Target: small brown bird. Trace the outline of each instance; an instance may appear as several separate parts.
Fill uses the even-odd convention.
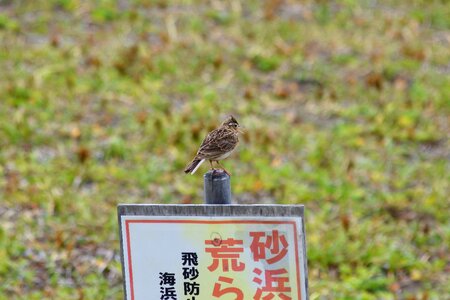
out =
[[[228,157],[236,147],[239,141],[238,136],[240,132],[240,125],[233,116],[229,116],[220,126],[209,133],[203,141],[196,155],[190,164],[185,168],[184,172],[187,173],[194,174],[199,167],[205,160],[209,160],[212,170],[215,170],[212,162],[215,161],[221,168],[224,172],[230,175],[218,161]]]

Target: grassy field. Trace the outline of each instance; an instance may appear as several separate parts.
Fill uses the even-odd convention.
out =
[[[231,112],[247,129],[237,153],[223,163],[231,172],[234,197],[237,203],[305,203],[311,299],[450,299],[450,164],[449,121],[450,109],[450,5],[448,1],[365,1],[295,1],[291,0],[245,1],[156,0],[88,1],[71,0],[23,1],[1,0],[0,13],[0,299],[122,299],[122,293],[116,204],[121,203],[202,203],[202,173],[208,169],[205,164],[195,176],[187,176],[181,171],[194,154],[204,135]]]

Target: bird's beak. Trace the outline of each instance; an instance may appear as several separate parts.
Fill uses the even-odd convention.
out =
[[[237,129],[239,133],[244,134],[245,132],[244,128],[245,130],[245,128],[241,126],[240,125]]]

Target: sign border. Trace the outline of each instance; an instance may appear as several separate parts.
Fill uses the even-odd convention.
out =
[[[301,231],[300,236],[303,247],[303,265],[305,281],[305,299],[309,299],[308,290],[307,262],[306,253],[306,242],[304,220],[304,205],[242,205],[238,204],[226,205],[214,205],[206,204],[197,205],[157,204],[119,204],[117,207],[118,215],[120,243],[120,253],[122,269],[124,293],[124,300],[127,299],[128,292],[126,282],[124,248],[122,221],[122,216],[126,216],[177,217],[221,217],[223,218],[230,217],[230,221],[236,217],[263,217],[300,217],[301,223]],[[129,229],[128,224],[134,222],[126,222],[125,230]],[[202,222],[214,222],[214,220],[205,220]],[[243,223],[248,223],[249,221],[242,220]],[[302,279],[298,273],[298,280]],[[294,226],[295,232],[297,231],[296,225]],[[269,223],[274,221],[265,220]],[[300,259],[298,252],[297,259]],[[257,222],[264,222],[263,218],[262,220]],[[224,222],[223,220],[217,222]]]

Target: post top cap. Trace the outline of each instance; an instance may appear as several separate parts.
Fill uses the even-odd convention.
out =
[[[204,178],[222,179],[226,179],[231,177],[224,171],[219,169],[217,170],[210,170],[206,173],[204,174]]]

